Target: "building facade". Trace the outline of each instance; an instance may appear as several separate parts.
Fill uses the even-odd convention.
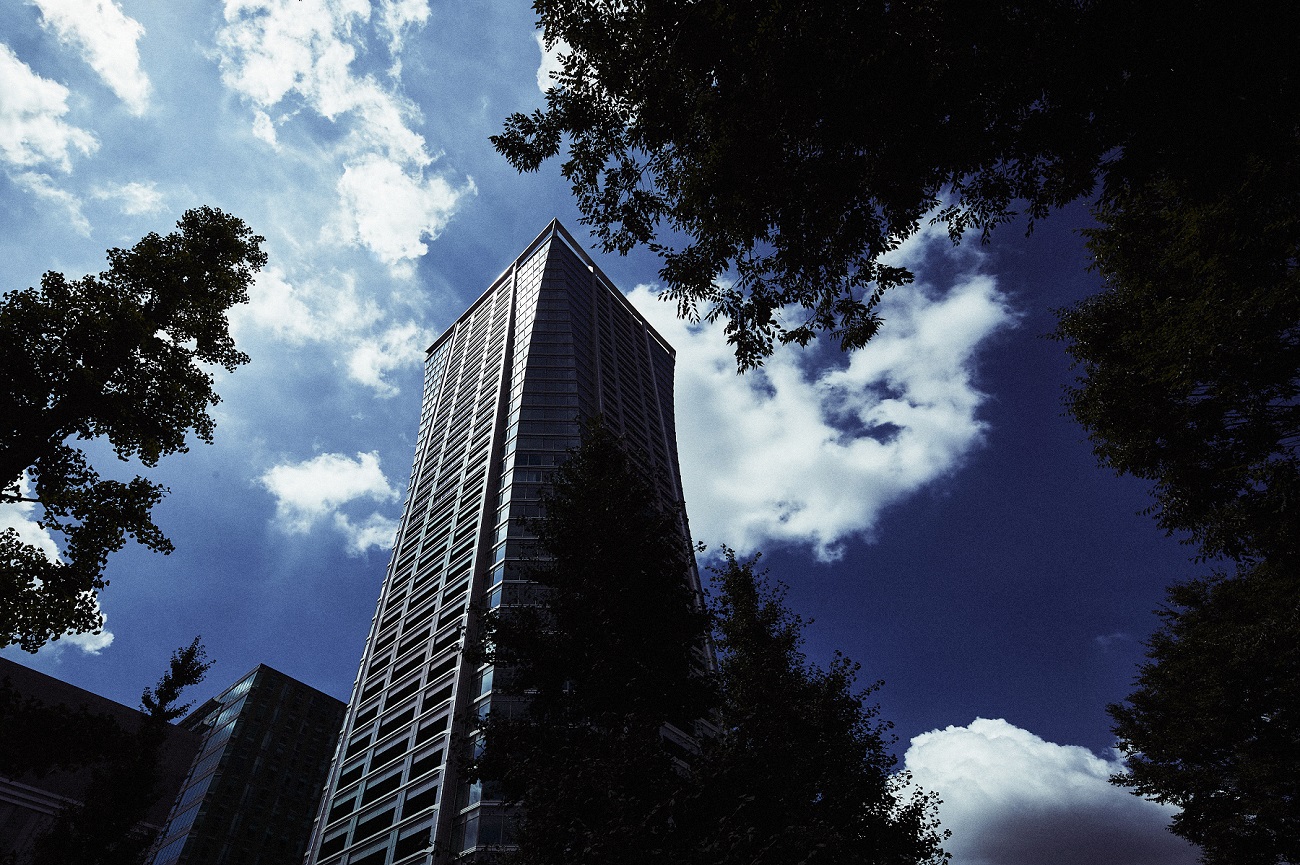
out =
[[[647,462],[646,468],[665,503],[682,501],[673,412],[674,353],[562,227],[554,221],[428,350],[418,443],[404,512],[306,862],[310,865],[408,865],[449,862],[508,841],[508,820],[498,804],[483,801],[480,787],[461,780],[457,750],[472,748],[478,723],[492,703],[492,669],[464,653],[470,606],[492,608],[516,602],[528,592],[519,566],[528,537],[518,518],[539,516],[538,497],[551,471],[579,441],[579,419],[599,413]],[[698,573],[688,575],[698,589]]]
[[[21,713],[0,713],[0,767],[28,761],[11,759],[9,752],[42,751],[63,756],[84,752],[85,729],[81,724],[94,721],[114,725],[131,735],[148,720],[141,712],[4,658],[0,658],[0,702],[38,703],[48,707],[61,707],[70,713],[63,723],[48,724],[40,730],[18,724]],[[17,772],[14,777],[0,776],[0,861],[22,865],[30,860],[35,843],[62,809],[83,805],[93,772],[101,763],[46,772]],[[158,831],[165,822],[171,804],[201,743],[194,732],[169,725],[159,755],[156,780],[157,798],[140,827],[147,832]]]
[[[344,703],[267,666],[260,665],[216,697],[199,706],[177,725],[201,737],[201,743],[155,847],[150,865],[298,865],[303,858],[346,708]]]

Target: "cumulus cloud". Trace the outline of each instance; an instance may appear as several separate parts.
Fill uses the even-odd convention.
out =
[[[376,512],[360,523],[355,525],[340,508],[359,499],[383,503],[397,500],[398,493],[381,470],[377,452],[357,453],[355,460],[340,454],[326,453],[302,462],[276,465],[261,475],[260,482],[276,499],[276,522],[288,534],[307,534],[321,521],[327,519],[348,538],[349,551],[360,553],[372,546],[391,545],[392,534],[385,534],[393,522]]]
[[[424,331],[412,321],[391,328],[373,338],[361,339],[350,353],[348,362],[349,378],[373,388],[382,396],[394,396],[400,393],[398,389],[385,380],[384,373],[404,366],[420,363],[424,357],[425,349],[432,341]]]
[[[371,155],[346,166],[338,185],[341,207],[340,233],[344,239],[370,249],[380,260],[404,273],[410,273],[408,261],[420,257],[429,250],[423,238],[435,239],[455,211],[460,198],[468,192],[473,192],[473,184],[457,189],[440,176],[423,177],[423,172],[407,170],[393,160]]]
[[[254,112],[253,135],[274,148],[279,150],[279,143],[273,120],[265,111],[258,110]]]
[[[904,761],[916,784],[941,796],[940,823],[953,833],[945,847],[952,855],[952,865],[1090,865],[1193,865],[1197,860],[1196,848],[1166,831],[1175,809],[1139,798],[1108,783],[1109,776],[1123,769],[1120,761],[1104,759],[1081,747],[1054,744],[1002,720],[977,719],[969,725],[932,731],[913,738]]]
[[[146,32],[139,23],[125,14],[120,6],[110,0],[32,0],[42,13],[42,25],[62,42],[77,49],[85,61],[126,105],[133,114],[142,115],[148,107],[150,82],[141,68],[137,42]]]
[[[34,518],[36,502],[0,503],[0,531],[14,529],[23,543],[37,547],[52,561],[57,561],[59,557],[59,549],[57,543],[47,530],[40,526]],[[25,473],[19,480],[17,494],[25,498],[31,497],[32,493],[29,481]],[[11,486],[7,491],[13,493],[15,489]]]
[[[724,542],[746,553],[769,543],[808,544],[823,561],[838,558],[845,538],[869,535],[883,509],[958,469],[965,455],[981,443],[984,427],[976,412],[986,397],[973,385],[972,374],[978,349],[992,335],[1016,319],[992,277],[980,273],[980,255],[956,251],[932,233],[903,252],[914,257],[927,250],[954,256],[963,269],[946,289],[925,283],[922,272],[915,286],[895,292],[884,304],[885,325],[867,348],[827,364],[812,351],[791,347],[778,348],[762,369],[739,376],[721,324],[688,325],[645,287],[634,289],[629,298],[676,349],[677,431],[687,505],[694,535],[711,546]]]
[[[32,502],[0,503],[0,532],[10,529],[15,530],[21,542],[38,548],[51,561],[59,561],[59,547],[53,536],[34,519],[37,504]],[[88,654],[97,655],[114,642],[114,634],[102,626],[98,632],[63,635],[57,640],[46,644],[37,654],[58,656],[68,646],[72,646]],[[29,498],[32,494],[29,482],[25,474],[18,483],[18,494]],[[98,612],[98,599],[94,605]]]
[[[61,645],[71,645],[86,654],[99,655],[104,649],[109,647],[115,640],[115,635],[102,626],[98,632],[92,632],[71,634],[61,637],[58,642],[47,644],[47,649],[56,650]],[[99,603],[96,599],[96,609]]]
[[[540,91],[546,93],[554,84],[553,73],[558,73],[561,69],[560,56],[570,50],[568,44],[562,40],[557,41],[551,49],[547,49],[543,32],[539,31],[534,34],[535,40],[541,53],[541,60],[536,75],[537,84]]]
[[[391,550],[395,541],[398,525],[397,521],[377,513],[373,513],[361,523],[354,523],[344,514],[335,514],[335,526],[347,538],[347,551],[353,555],[360,555],[372,548],[382,551]]]
[[[118,202],[121,212],[126,215],[146,215],[160,212],[164,207],[163,196],[157,189],[155,183],[128,182],[124,184],[108,184],[95,187],[92,194],[96,199],[114,201]]]
[[[236,329],[252,326],[267,330],[291,344],[300,345],[310,341],[338,341],[353,333],[370,328],[382,317],[375,299],[361,296],[352,274],[337,272],[290,282],[290,276],[280,267],[272,265],[258,274],[250,291],[250,302],[231,311],[231,321]]]
[[[343,272],[315,275],[291,282],[288,274],[280,267],[271,266],[258,275],[250,291],[250,302],[231,311],[231,322],[237,336],[251,329],[258,329],[291,345],[319,343],[332,345],[345,359],[346,370],[351,380],[374,389],[381,396],[395,396],[399,391],[385,376],[393,370],[422,362],[425,349],[435,337],[412,321],[394,323],[388,320],[375,298],[364,296],[352,274]]]
[[[435,157],[411,124],[420,118],[418,107],[370,74],[355,74],[352,64],[365,47],[362,30],[373,12],[369,0],[226,0],[224,25],[217,39],[223,82],[252,103],[258,111],[254,132],[265,140],[272,131],[266,111],[284,100],[293,100],[336,124],[344,133],[337,154],[342,168],[338,185],[339,205],[336,232],[343,240],[366,248],[400,274],[411,274],[409,262],[428,251],[423,239],[436,237],[462,197],[475,191],[469,179],[458,188],[445,177],[429,173]],[[403,32],[428,20],[427,3],[416,0],[388,0],[380,5],[379,27],[388,33],[391,51],[400,49]]]
[[[75,152],[89,155],[99,144],[91,133],[67,123],[63,118],[68,112],[68,89],[61,84],[39,76],[6,45],[0,43],[0,156],[10,167],[31,168],[43,165],[50,165],[64,172],[71,171],[71,156]]]

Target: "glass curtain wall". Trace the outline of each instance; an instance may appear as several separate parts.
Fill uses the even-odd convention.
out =
[[[485,801],[482,786],[459,781],[455,747],[474,748],[480,720],[493,708],[493,670],[464,656],[470,602],[493,607],[527,601],[529,586],[520,569],[531,539],[519,518],[540,516],[539,496],[552,470],[579,441],[580,419],[598,413],[640,454],[666,503],[682,501],[673,424],[673,353],[557,222],[553,222],[429,350],[417,453],[404,513],[307,861],[308,865],[398,865],[451,860],[509,842],[509,817],[497,803]]]

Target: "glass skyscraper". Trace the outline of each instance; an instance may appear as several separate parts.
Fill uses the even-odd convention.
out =
[[[313,816],[346,707],[340,701],[267,666],[260,665],[216,697],[199,706],[177,725],[201,735],[201,744],[173,806],[166,825],[158,837],[150,865],[296,865],[302,861]]]
[[[465,655],[464,641],[471,605],[493,608],[522,601],[528,590],[518,567],[529,537],[518,518],[539,516],[538,496],[551,471],[579,441],[579,419],[597,414],[646,460],[646,470],[666,504],[682,501],[673,412],[674,352],[555,220],[428,350],[418,444],[403,516],[307,857],[307,865],[392,865],[451,861],[505,841],[506,815],[458,775],[478,723],[493,701],[492,668]],[[698,573],[686,575],[698,590]]]

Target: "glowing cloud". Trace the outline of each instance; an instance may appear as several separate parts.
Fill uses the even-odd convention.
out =
[[[125,103],[133,114],[140,115],[147,110],[151,88],[149,80],[141,68],[137,43],[145,31],[138,21],[126,15],[118,4],[107,0],[32,0],[42,13],[42,24],[62,42],[79,50],[84,60],[114,93]]]
[[[71,171],[71,153],[76,152],[89,155],[99,146],[91,133],[73,126],[62,119],[68,112],[68,89],[59,83],[41,77],[19,59],[7,45],[0,44],[0,158],[12,167],[27,168],[47,164],[65,172]]]
[[[1064,865],[1193,865],[1197,860],[1196,848],[1166,831],[1173,808],[1141,799],[1109,783],[1108,778],[1124,768],[1118,760],[1106,760],[1081,747],[1054,744],[1002,720],[977,719],[969,725],[932,731],[913,738],[903,760],[916,785],[940,795],[940,824],[953,833],[944,848],[952,854],[952,865],[1038,865],[1048,862]]]
[[[954,256],[965,269],[943,290],[920,279],[914,287],[897,291],[884,305],[885,326],[867,348],[828,363],[809,350],[780,346],[761,369],[739,376],[721,324],[688,325],[644,286],[631,291],[630,299],[676,349],[677,432],[687,504],[694,536],[712,546],[725,542],[745,553],[771,543],[810,545],[823,561],[840,557],[844,539],[869,535],[883,509],[957,470],[967,454],[981,443],[984,427],[976,414],[985,397],[972,382],[977,353],[988,338],[1016,320],[994,279],[979,272],[981,258],[964,251],[953,252],[937,237],[926,237],[929,251]],[[909,247],[909,255],[926,247]]]
[[[338,519],[341,506],[357,500],[388,502],[397,500],[398,492],[389,482],[380,468],[378,453],[358,453],[355,460],[340,454],[324,453],[304,462],[275,465],[260,477],[261,484],[276,498],[276,521],[285,532],[291,534],[307,534],[322,518]],[[347,531],[352,524],[345,520],[335,525]],[[375,527],[375,515],[361,526]]]

